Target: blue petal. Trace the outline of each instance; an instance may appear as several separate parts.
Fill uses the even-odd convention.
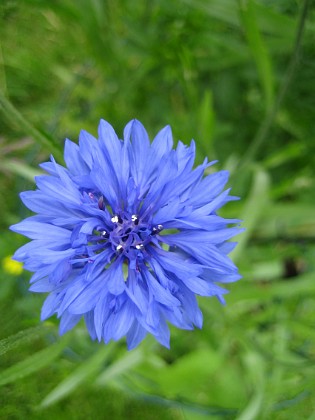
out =
[[[175,198],[170,201],[164,206],[158,209],[153,218],[152,221],[153,224],[164,224],[164,223],[176,218],[183,206],[180,202],[179,198],[173,197]]]
[[[112,339],[116,341],[118,340],[128,332],[132,325],[135,318],[135,312],[134,308],[133,303],[127,300],[122,305],[117,312],[115,310],[111,313],[104,326],[104,332],[103,330],[105,344]]]
[[[67,167],[73,175],[80,175],[84,173],[87,173],[89,169],[88,167],[82,158],[80,154],[80,150],[78,146],[70,140],[66,139],[65,144],[64,157]]]
[[[221,252],[227,255],[231,252],[232,252],[235,247],[237,244],[237,242],[226,242],[224,243],[219,245],[218,248],[220,251]]]
[[[52,264],[63,260],[68,259],[74,255],[74,250],[72,249],[65,250],[63,251],[59,251],[51,250],[43,248],[40,248],[33,252],[32,259],[33,259],[35,264],[36,264],[36,260],[42,264]]]
[[[118,211],[119,207],[119,203],[118,196],[119,195],[118,186],[115,182],[115,175],[110,169],[107,165],[101,166],[95,164],[91,172],[91,178],[95,185],[108,201],[114,212]]]
[[[148,154],[146,158],[146,162],[145,171],[147,175],[147,185],[149,185],[152,181],[156,179],[156,171],[160,165],[161,159],[165,159],[165,157],[170,154],[173,146],[172,132],[170,126],[166,126],[157,134],[153,141],[150,149]]]
[[[156,339],[164,346],[169,349],[170,347],[170,331],[165,320],[161,317],[158,325],[158,329],[156,334],[154,334]]]
[[[11,230],[19,233],[32,239],[40,239],[42,240],[46,238],[48,242],[56,241],[64,243],[69,243],[71,233],[70,231],[50,224],[33,221],[26,219],[21,222],[10,227]]]
[[[172,183],[173,185],[173,194],[179,194],[182,196],[184,192],[188,190],[189,191],[188,196],[189,197],[184,197],[183,200],[190,197],[191,193],[190,194],[191,188],[191,187],[195,185],[201,178],[203,175],[204,171],[207,166],[207,162],[206,161],[201,165],[200,165],[192,171],[190,171],[187,173],[182,173],[175,182],[171,183],[169,188],[171,188]]]
[[[71,329],[79,322],[82,317],[82,315],[73,315],[65,311],[61,317],[59,330],[60,334],[61,335],[62,335]]]
[[[46,265],[42,265],[32,276],[30,280],[30,284],[35,283],[35,282],[44,278],[47,277],[54,268],[54,266]]]
[[[184,280],[182,280],[185,285],[193,292],[201,296],[215,296],[228,293],[228,291],[214,284],[215,283],[208,282],[197,277],[198,278],[187,278]]]
[[[113,253],[111,247],[105,249],[100,253],[88,261],[92,262],[86,267],[85,278],[88,282],[96,278],[102,274],[107,280],[107,277],[110,273],[109,268],[110,270],[110,266],[105,272],[104,267],[110,262],[111,256]]]
[[[128,350],[131,350],[138,346],[140,342],[144,339],[147,333],[147,331],[140,325],[138,321],[135,320],[132,325],[127,334],[127,344]]]
[[[128,274],[128,278],[125,291],[128,296],[134,303],[139,309],[142,314],[147,313],[148,303],[148,291],[145,283],[142,279],[141,275],[135,270],[131,270],[129,266]]]
[[[109,292],[116,296],[122,294],[124,291],[126,287],[123,270],[122,261],[118,261],[118,262],[113,263],[109,269],[107,270],[106,283],[106,287],[108,288]]]
[[[49,275],[49,279],[51,283],[51,284],[58,285],[69,276],[72,270],[72,267],[68,259],[63,260],[65,261],[60,261],[59,263],[54,266],[52,266],[52,270],[50,274]]]
[[[95,286],[93,282],[87,282],[83,275],[80,276],[77,276],[65,290],[64,293],[64,297],[58,309],[58,313],[63,313],[67,309],[68,309],[71,304],[76,301],[77,298],[82,294],[81,298],[79,302],[85,303],[87,307],[93,306],[94,301],[92,301],[94,297],[93,295],[94,287]],[[93,308],[88,308],[85,313]],[[70,311],[74,314],[77,312],[72,311]],[[79,312],[76,314],[81,313],[82,315],[82,312]],[[83,297],[83,302],[81,301]]]
[[[122,198],[125,198],[125,192],[128,181],[129,175],[129,156],[128,151],[129,141],[124,143],[120,140],[118,138],[113,128],[110,124],[103,120],[101,120],[99,127],[100,146],[102,150],[107,163],[110,167],[115,178],[115,184],[119,184],[119,192]],[[99,164],[103,167],[102,161],[100,159]],[[113,182],[113,179],[110,181]]]
[[[196,229],[207,231],[214,231],[226,227],[227,224],[239,224],[241,221],[238,219],[224,219],[216,215],[208,215],[200,216],[196,215],[192,212],[188,213],[186,210],[186,213],[182,218],[180,212],[177,217],[172,220],[166,221],[163,223],[164,229],[183,229],[187,230]]]
[[[182,329],[190,330],[194,329],[194,325],[192,321],[189,318],[183,309],[183,307],[172,307],[174,308],[163,307],[161,310],[168,322],[169,322],[175,326]]]
[[[180,141],[178,142],[176,150],[176,154],[178,159],[179,167],[178,166],[179,172],[181,174],[184,170],[188,171],[192,169],[194,163],[195,157],[195,143],[192,139],[190,146],[186,146]]]
[[[198,303],[194,294],[190,290],[185,288],[186,287],[182,287],[181,290],[181,298],[184,310],[186,315],[197,328],[202,328],[203,318],[202,312],[198,306]]]
[[[83,159],[90,169],[91,167],[92,169],[94,162],[95,158],[100,152],[97,140],[90,134],[84,130],[81,130],[79,138],[79,142],[80,154]]]
[[[141,210],[141,215],[149,208],[151,212],[157,211],[160,207],[166,204],[169,200],[169,194],[164,193],[165,185],[171,181],[176,175],[177,171],[177,163],[175,159],[175,154],[171,153],[169,156],[162,158],[159,166],[157,172],[155,182],[152,183],[150,189],[143,202]],[[171,183],[174,189],[174,184],[172,181]]]
[[[51,292],[54,290],[55,286],[50,282],[49,282],[48,278],[44,278],[44,279],[39,280],[31,285],[29,289],[29,291],[35,292],[36,293],[40,293]]]
[[[114,171],[116,171],[116,175],[120,176],[121,168],[121,158],[122,142],[118,138],[113,128],[110,124],[103,120],[101,120],[99,126],[99,141],[101,149],[107,159],[107,162],[111,164]]]
[[[150,144],[147,132],[141,123],[137,120],[133,120],[126,125],[124,132],[124,137],[125,141],[130,142],[131,146],[129,150],[130,169],[131,175],[134,179],[137,185],[141,188],[145,185],[146,181],[146,174],[145,172],[146,160],[149,152]]]
[[[160,321],[160,305],[154,301],[153,301],[149,304],[145,320],[149,327],[153,328],[153,331],[157,332],[159,323]]]
[[[94,320],[94,315],[93,311],[91,311],[84,315],[85,322],[89,333],[92,339],[94,340],[97,338],[95,329]]]
[[[196,216],[200,216],[213,214],[215,212],[225,204],[229,201],[233,200],[238,199],[237,197],[229,196],[228,195],[230,191],[230,189],[228,189],[215,198],[214,200],[207,204],[195,210],[193,213]]]
[[[101,224],[99,219],[97,218],[89,218],[82,226],[80,229],[80,233],[89,234],[91,234],[95,228],[96,228]]]
[[[110,312],[110,307],[109,303],[110,299],[108,293],[103,291],[100,295],[99,301],[97,303],[95,307],[94,314],[94,320],[95,330],[98,341],[101,341],[103,334],[103,329],[105,321],[107,320]]]
[[[228,180],[229,172],[223,170],[216,173],[206,176],[193,190],[190,199],[191,203],[198,207],[202,206],[206,204],[217,196],[223,189]]]
[[[52,165],[53,165],[56,174],[59,178],[63,186],[71,193],[75,196],[78,194],[77,188],[72,179],[70,176],[68,169],[67,169],[56,163],[55,159],[51,156]]]
[[[195,247],[195,252],[198,256],[198,250],[203,246],[207,246],[207,244],[220,244],[225,241],[240,233],[244,231],[244,229],[238,228],[228,228],[208,232],[200,231],[194,231],[184,230],[178,233],[170,235],[163,235],[162,238],[165,243],[169,245],[182,247],[186,245],[188,241],[191,250],[194,245]],[[199,245],[202,244],[202,246]]]
[[[102,290],[103,283],[103,279],[101,278],[95,280],[86,286],[81,288],[79,293],[75,299],[68,305],[67,309],[69,313],[74,314],[83,314],[90,311],[90,310],[94,309],[99,299],[100,294]],[[65,300],[70,298],[72,291],[65,294]],[[78,289],[82,286],[82,282],[80,285],[77,285]],[[73,294],[74,296],[78,293],[74,290]]]
[[[180,245],[181,249],[193,256],[197,261],[205,266],[205,268],[210,268],[222,274],[232,271],[236,272],[237,268],[234,264],[226,255],[221,253],[214,245],[210,244],[196,248],[196,245],[192,243],[183,241]],[[181,276],[174,271],[176,275],[180,278],[190,277],[194,277],[196,275],[184,276],[184,272]],[[188,267],[190,267],[189,263],[185,262],[184,264]],[[197,270],[198,265],[196,265],[195,270]],[[200,269],[197,275],[201,273]],[[169,253],[172,254],[177,254],[173,253]]]
[[[207,268],[205,268],[203,272],[200,276],[202,278],[206,280],[206,281],[211,280],[212,282],[229,283],[234,282],[242,278],[242,277],[236,270],[232,271],[228,270],[227,269],[225,273],[215,271],[215,269]]]
[[[180,304],[179,300],[176,297],[172,296],[171,292],[166,288],[165,288],[159,283],[158,278],[155,278],[148,270],[144,268],[143,271],[148,287],[150,288],[154,297],[156,301],[161,303],[167,306],[179,306]]]
[[[171,127],[168,125],[158,132],[151,145],[152,153],[154,155],[156,162],[159,162],[162,156],[166,155],[171,152],[173,145],[173,141]]]
[[[168,252],[161,249],[155,249],[151,248],[150,251],[153,255],[157,261],[163,268],[163,269],[173,273],[179,278],[184,278],[198,276],[202,271],[200,267],[191,263],[185,261],[185,259],[178,254],[174,252]]]
[[[54,217],[63,216],[69,217],[72,213],[72,209],[67,208],[62,204],[56,201],[52,201],[50,197],[41,191],[37,190],[38,191],[27,191],[20,194],[21,199],[26,206],[32,211],[40,213]],[[60,198],[62,202],[62,197],[60,197]]]
[[[51,293],[46,299],[42,307],[41,314],[41,320],[44,321],[55,313],[60,303],[61,297],[60,293]]]
[[[81,201],[81,195],[74,183],[73,183],[71,189],[67,186],[63,185],[60,179],[54,177],[43,175],[45,176],[39,176],[35,177],[36,183],[38,188],[43,192],[50,197],[62,202],[63,203],[71,203],[76,205],[80,205]]]

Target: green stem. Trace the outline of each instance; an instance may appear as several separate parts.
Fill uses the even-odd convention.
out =
[[[39,144],[47,150],[48,150],[59,160],[63,161],[63,156],[60,150],[53,140],[48,137],[44,135],[27,121],[23,116],[12,104],[7,98],[0,93],[0,108],[7,119],[13,126],[17,126],[25,133],[30,136]]]
[[[253,160],[261,146],[267,137],[270,130],[285,96],[287,92],[297,66],[299,59],[299,55],[307,16],[308,8],[310,0],[305,0],[301,12],[299,19],[293,52],[292,56],[275,101],[271,109],[262,122],[253,141],[250,145],[241,161],[238,170],[249,164]]]

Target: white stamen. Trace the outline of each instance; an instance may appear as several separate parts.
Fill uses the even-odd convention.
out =
[[[117,215],[116,215],[112,217],[111,220],[113,223],[118,223],[119,219]]]
[[[163,225],[159,224],[157,226],[153,227],[152,234],[154,235],[159,233],[164,229]]]

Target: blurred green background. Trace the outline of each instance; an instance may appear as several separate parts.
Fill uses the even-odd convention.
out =
[[[315,10],[312,1],[290,0],[141,0],[134,2],[127,0],[1,0],[0,5],[0,225],[0,301],[1,313],[0,336],[0,419],[205,419],[315,419],[315,219],[314,215],[315,117]],[[214,299],[199,299],[204,316],[204,329],[191,332],[172,329],[171,350],[163,349],[149,337],[136,350],[127,353],[124,341],[106,346],[91,342],[82,324],[60,340],[56,319],[40,324],[39,317],[43,296],[27,292],[29,275],[9,258],[24,239],[8,231],[8,226],[29,215],[18,197],[19,192],[34,188],[33,176],[39,172],[38,163],[46,161],[51,153],[61,162],[64,138],[68,137],[75,141],[82,128],[96,135],[99,118],[107,119],[121,136],[124,125],[132,118],[141,119],[152,138],[166,123],[172,126],[174,138],[188,143],[193,137],[197,143],[198,163],[207,155],[210,160],[219,159],[216,167],[230,170],[232,191],[242,201],[230,203],[222,212],[223,216],[243,218],[246,232],[238,237],[239,244],[233,256],[244,278],[231,286],[225,308]]]

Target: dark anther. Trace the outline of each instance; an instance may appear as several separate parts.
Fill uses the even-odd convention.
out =
[[[104,230],[100,232],[100,236],[105,239],[107,239],[109,236],[109,234]]]
[[[154,235],[159,234],[163,229],[163,225],[159,224],[157,226],[153,227],[152,232],[151,234]]]
[[[123,252],[123,247],[120,243],[116,248],[117,253],[120,254]]]
[[[132,215],[131,220],[135,223],[133,224],[138,225],[139,221],[139,219],[137,215]]]
[[[104,210],[105,206],[104,205],[104,196],[100,196],[99,200],[98,201],[98,205],[99,209]]]
[[[123,221],[122,218],[118,215],[116,215],[112,217],[111,220],[113,223],[120,223],[120,225]]]

